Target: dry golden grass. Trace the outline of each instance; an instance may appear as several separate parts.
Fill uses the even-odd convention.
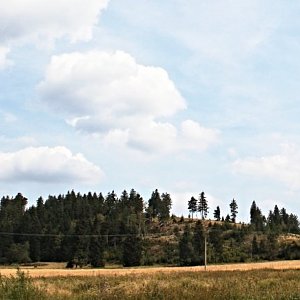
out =
[[[23,267],[19,268],[31,277],[37,277],[78,276],[97,276],[102,275],[107,276],[139,274],[169,273],[174,272],[199,272],[204,271],[204,266],[198,266],[194,267],[160,267],[138,268],[101,269],[78,269],[46,268]],[[250,263],[233,264],[215,265],[209,265],[206,270],[212,272],[217,271],[243,271],[263,269],[283,270],[292,269],[300,269],[300,260],[295,260],[293,261],[278,261],[272,262]],[[0,274],[3,276],[13,276],[17,273],[15,268],[6,269],[8,268],[0,268]]]
[[[287,243],[296,242],[300,242],[300,235],[298,234],[284,234],[286,235],[281,235],[278,240],[279,240],[279,242]]]

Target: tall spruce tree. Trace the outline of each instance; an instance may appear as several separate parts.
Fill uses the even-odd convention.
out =
[[[222,262],[223,260],[223,252],[224,240],[222,232],[223,228],[222,225],[219,225],[219,227],[216,223],[209,232],[209,238],[208,238],[212,247],[212,259],[215,263]]]
[[[157,189],[152,193],[151,197],[148,202],[148,214],[150,218],[150,219],[154,218],[158,216],[159,210],[161,203],[161,199],[160,194],[158,191],[158,189]]]
[[[231,220],[234,224],[236,221],[236,217],[238,212],[237,208],[238,210],[238,206],[237,203],[235,199],[233,199],[229,206],[230,206],[231,218]]]
[[[184,232],[179,242],[179,259],[180,265],[184,266],[191,265],[193,261],[194,255],[194,251],[192,243],[192,237],[190,228],[187,224],[184,229]]]
[[[214,218],[217,220],[215,221],[220,221],[221,219],[221,215],[219,206],[218,205],[215,211],[214,209]]]
[[[163,193],[161,197],[161,202],[159,206],[159,218],[164,221],[169,219],[170,217],[170,212],[172,204],[172,202],[170,194],[166,193]]]
[[[203,223],[198,220],[195,226],[194,231],[192,242],[193,247],[194,251],[193,264],[198,265],[202,265],[204,262],[205,239],[205,235]]]
[[[192,216],[192,221],[193,219],[193,215],[196,211],[197,213],[197,199],[192,196],[190,200],[188,202],[188,209]]]
[[[103,267],[105,266],[104,255],[104,242],[103,238],[99,237],[92,237],[90,242],[89,249],[89,257],[91,265],[91,266],[95,268],[99,267]]]
[[[123,264],[125,267],[138,266],[141,264],[142,254],[142,241],[140,237],[136,234],[132,233],[132,234],[126,237],[123,243],[123,253],[122,258]]]
[[[255,202],[256,201],[253,201],[250,210],[250,223],[254,229],[258,231],[262,231],[264,229],[265,217],[263,216],[261,211],[257,206]]]
[[[205,194],[204,192],[201,192],[199,196],[198,209],[198,210],[201,214],[202,219],[205,219],[207,216],[209,207],[208,206],[208,205]]]

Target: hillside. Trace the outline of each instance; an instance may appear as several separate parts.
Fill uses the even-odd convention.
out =
[[[0,214],[0,263],[5,264],[36,262],[65,262],[69,268],[76,267],[102,267],[113,264],[126,266],[155,265],[203,265],[205,260],[205,244],[208,264],[248,262],[268,260],[293,259],[300,259],[300,248],[299,223],[296,215],[286,213],[284,208],[279,210],[276,205],[267,218],[263,216],[254,201],[250,210],[251,224],[235,224],[236,207],[232,217],[221,218],[217,215],[217,220],[196,219],[170,216],[171,200],[170,195],[166,193],[160,195],[157,190],[153,192],[147,204],[135,190],[131,190],[128,194],[125,190],[119,198],[113,191],[105,197],[101,194],[91,193],[82,195],[73,191],[64,195],[50,196],[45,201],[39,197],[36,206],[26,208],[27,200],[20,192],[15,198],[2,197],[1,201]]]

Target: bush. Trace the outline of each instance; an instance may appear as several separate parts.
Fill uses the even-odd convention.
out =
[[[24,272],[18,270],[16,276],[14,277],[7,278],[0,275],[0,299],[11,300],[17,300],[15,299],[21,300],[38,299],[40,300],[45,299],[49,299],[42,291],[33,285],[31,278],[27,276]]]

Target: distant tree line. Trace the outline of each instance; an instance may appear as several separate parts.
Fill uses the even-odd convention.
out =
[[[0,207],[0,263],[5,264],[31,262],[67,262],[67,267],[91,265],[93,267],[103,267],[107,264],[120,264],[127,266],[162,264],[198,265],[204,263],[204,237],[207,236],[208,263],[287,258],[300,258],[300,243],[296,242],[285,244],[280,244],[279,235],[286,233],[300,233],[297,215],[288,214],[284,208],[280,209],[276,206],[266,218],[254,201],[250,209],[250,224],[235,224],[239,206],[234,198],[230,203],[230,215],[222,218],[219,206],[214,211],[215,221],[207,221],[208,203],[205,193],[200,192],[198,199],[192,197],[188,202],[189,218],[170,216],[172,201],[170,194],[153,191],[148,201],[144,201],[140,194],[133,189],[128,192],[124,190],[119,197],[113,190],[106,195],[94,193],[81,194],[71,191],[64,195],[53,196],[49,195],[47,199],[39,198],[34,206],[27,208],[28,199],[20,193],[13,197],[2,197]],[[194,221],[194,215],[198,213],[202,217]]]

